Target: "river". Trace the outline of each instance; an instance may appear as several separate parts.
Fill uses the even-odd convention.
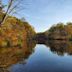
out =
[[[47,45],[41,44],[36,44],[36,45],[33,49],[32,53],[29,55],[27,59],[12,65],[12,66],[9,67],[9,71],[12,72],[72,72],[72,55],[71,57],[72,53],[72,42],[60,41],[52,41],[46,44]]]

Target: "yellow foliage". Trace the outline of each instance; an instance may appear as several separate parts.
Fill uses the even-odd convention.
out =
[[[4,45],[5,46],[9,45],[10,46],[17,46],[19,44],[20,46],[20,43],[22,47],[23,42],[24,43],[23,41],[27,41],[29,38],[33,38],[32,37],[35,33],[35,32],[31,25],[28,24],[28,22],[23,22],[19,19],[18,19],[15,17],[8,16],[5,21],[4,24],[1,25],[0,30],[0,37],[4,39],[1,39],[0,42],[0,46]],[[0,17],[0,19],[1,19],[1,18]],[[20,41],[20,42],[19,43],[19,41]]]

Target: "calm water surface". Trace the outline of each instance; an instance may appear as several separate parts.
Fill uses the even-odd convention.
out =
[[[22,61],[12,65],[12,66],[9,67],[9,71],[12,72],[72,72],[72,43],[71,42],[61,41],[52,41],[48,43],[45,44],[47,45],[40,44],[36,44],[35,48],[33,48],[33,50],[31,54],[30,54],[26,60],[25,59]]]

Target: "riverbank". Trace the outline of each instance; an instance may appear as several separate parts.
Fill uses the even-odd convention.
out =
[[[35,34],[35,32],[33,28],[28,22],[24,21],[21,20],[16,18],[17,17],[8,16],[4,23],[4,25],[3,23],[0,27],[0,48],[3,47],[12,47],[10,46],[14,47],[12,46],[18,46],[22,47],[23,45],[26,41],[31,39]],[[0,16],[0,18],[1,18],[1,17]]]

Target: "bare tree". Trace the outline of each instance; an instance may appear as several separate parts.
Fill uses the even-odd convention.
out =
[[[9,0],[8,4],[7,4],[7,10],[5,11],[5,13],[2,19],[1,24],[3,24],[10,13],[11,14],[12,13],[13,14],[13,13],[16,13],[17,8],[19,10],[20,9],[21,10],[21,8],[23,9],[22,6],[20,6],[24,0]],[[0,0],[1,1],[1,0]],[[1,5],[2,6],[2,5]],[[2,8],[2,7],[1,8]]]

